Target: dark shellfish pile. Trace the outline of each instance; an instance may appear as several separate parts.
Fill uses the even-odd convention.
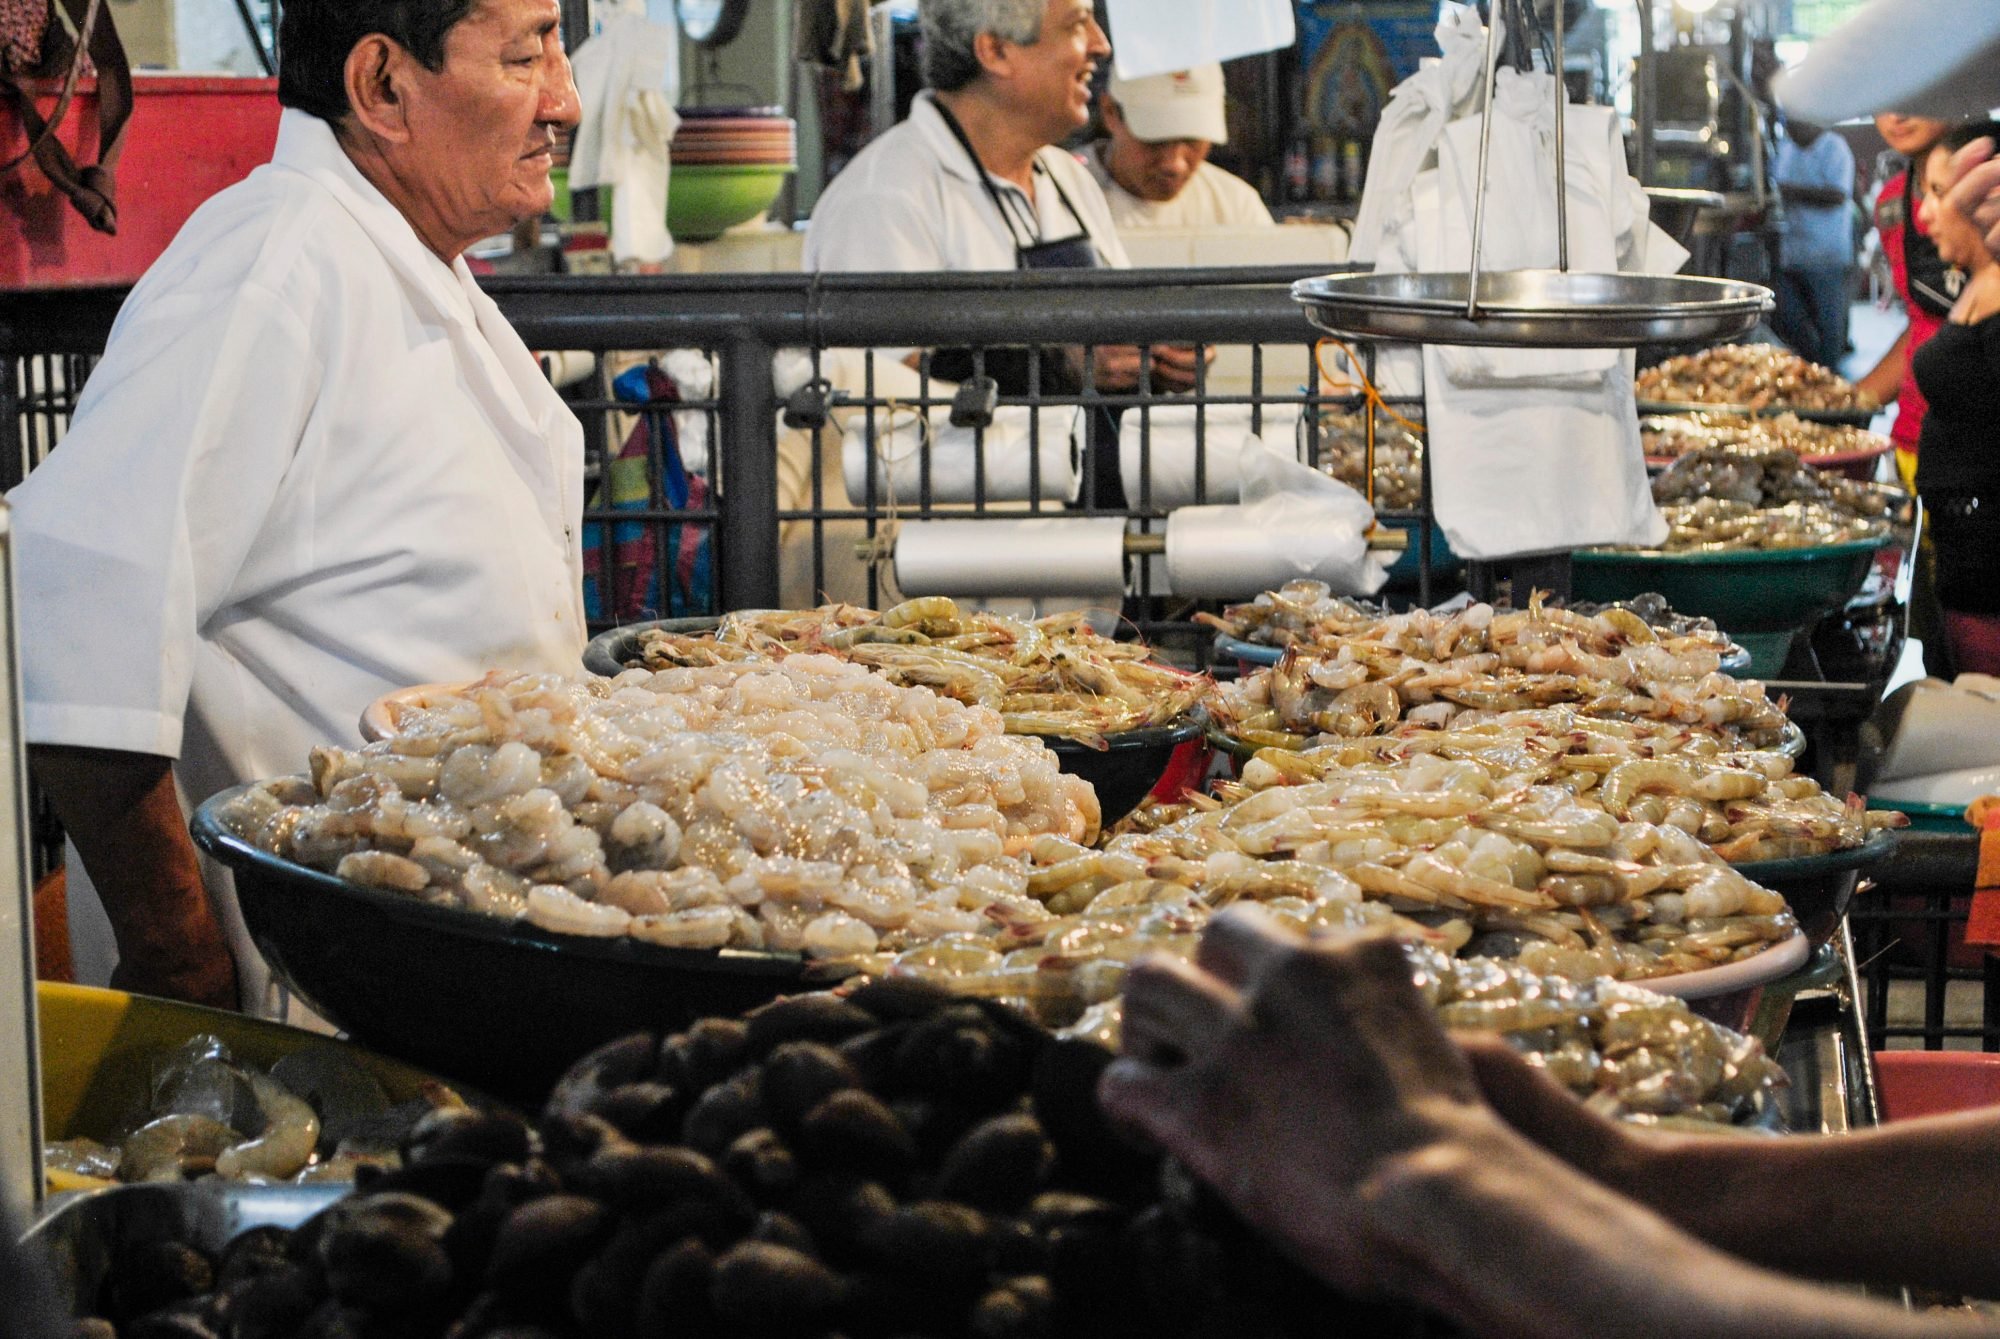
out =
[[[135,1339],[354,1339],[728,1336],[967,1337],[1319,1335],[1344,1325],[1379,1334],[1393,1317],[1333,1296],[1237,1225],[1175,1165],[1135,1148],[1101,1119],[1093,1090],[1110,1054],[1087,1042],[1057,1040],[1012,1010],[894,981],[777,1001],[739,1019],[707,1019],[664,1039],[638,1034],[599,1048],[561,1079],[538,1122],[467,1110],[435,1112],[407,1136],[400,1169],[364,1172],[356,1191],[293,1231],[254,1229],[212,1261],[177,1243],[154,1243],[118,1262],[85,1332]]]

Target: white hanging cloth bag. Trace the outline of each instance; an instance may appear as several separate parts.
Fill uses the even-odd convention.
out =
[[[1651,500],[1638,431],[1631,352],[1431,346],[1423,353],[1428,435],[1436,516],[1456,552],[1470,558],[1498,558],[1608,544],[1656,544],[1665,538],[1666,524]],[[1496,79],[1481,272],[1557,266],[1554,152],[1555,86],[1551,76],[1502,70]],[[1626,171],[1614,112],[1599,107],[1568,107],[1565,122],[1570,266],[1578,272],[1673,271],[1687,255],[1648,222],[1645,196]],[[1438,144],[1438,168],[1419,174],[1412,186],[1411,227],[1377,258],[1377,270],[1466,271],[1469,267],[1480,126],[1475,115],[1448,124]]]
[[[1118,35],[1112,56],[1119,77],[1129,80],[1291,47],[1297,38],[1291,0],[1107,0],[1109,28]]]
[[[572,189],[609,186],[615,189],[611,212],[610,248],[618,261],[659,262],[671,255],[674,243],[664,221],[670,180],[670,144],[680,122],[674,103],[679,89],[677,31],[649,20],[641,13],[621,9],[604,18],[600,32],[577,47],[572,64],[583,116],[572,141],[569,182]]]

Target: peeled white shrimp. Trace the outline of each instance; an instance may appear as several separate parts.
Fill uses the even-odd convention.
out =
[[[225,1178],[260,1176],[280,1180],[291,1177],[308,1164],[320,1137],[320,1119],[311,1106],[277,1081],[252,1069],[245,1072],[266,1122],[263,1130],[255,1137],[229,1147],[216,1156],[216,1171]]]
[[[532,924],[560,932],[593,936],[613,936],[625,933],[632,919],[631,914],[619,907],[585,901],[567,889],[556,885],[536,884],[527,890],[525,916]]]

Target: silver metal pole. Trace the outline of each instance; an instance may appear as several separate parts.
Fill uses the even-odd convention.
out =
[[[1490,140],[1497,57],[1497,36],[1504,0],[1491,0],[1488,11],[1480,140],[1475,187],[1474,217],[1468,281],[1467,320],[1478,319],[1478,285],[1485,205]]]
[[[21,691],[15,629],[11,520],[4,503],[0,503],[0,823],[6,826],[0,841],[0,1092],[16,1095],[0,1109],[0,1200],[25,1219],[40,1207],[43,1192],[42,1114],[25,768],[25,747],[20,710]]]
[[[1567,96],[1564,63],[1564,16],[1565,0],[1553,0],[1554,18],[1553,58],[1555,82],[1555,168],[1559,259],[1558,268],[1565,273],[1568,268],[1567,213],[1565,135]]]

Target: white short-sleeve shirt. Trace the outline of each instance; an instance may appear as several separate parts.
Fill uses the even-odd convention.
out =
[[[1014,229],[1002,218],[968,154],[947,125],[928,90],[915,98],[909,117],[868,144],[836,177],[815,204],[804,243],[804,268],[811,271],[899,273],[1015,270],[1017,243],[1052,242],[1075,236],[1079,220],[1094,242],[1100,263],[1116,269],[1130,266],[1100,188],[1074,156],[1058,147],[1045,147],[1036,154],[1036,189],[1032,202],[1016,184],[985,174],[1016,216]],[[1027,219],[1037,220],[1038,235],[1027,236]],[[1078,218],[1062,202],[1065,195]]]
[[[10,497],[15,513],[26,732],[30,741],[170,756],[190,803],[240,781],[302,771],[314,744],[358,745],[358,713],[380,693],[408,684],[469,679],[493,666],[574,672],[584,637],[579,529],[583,486],[582,429],[461,259],[449,266],[425,248],[403,215],[356,170],[324,121],[287,109],[272,162],[202,206],[127,299],[65,439]],[[233,934],[248,1007],[265,1005],[263,973],[225,893],[211,882]],[[80,974],[108,974],[101,929],[76,943]]]

